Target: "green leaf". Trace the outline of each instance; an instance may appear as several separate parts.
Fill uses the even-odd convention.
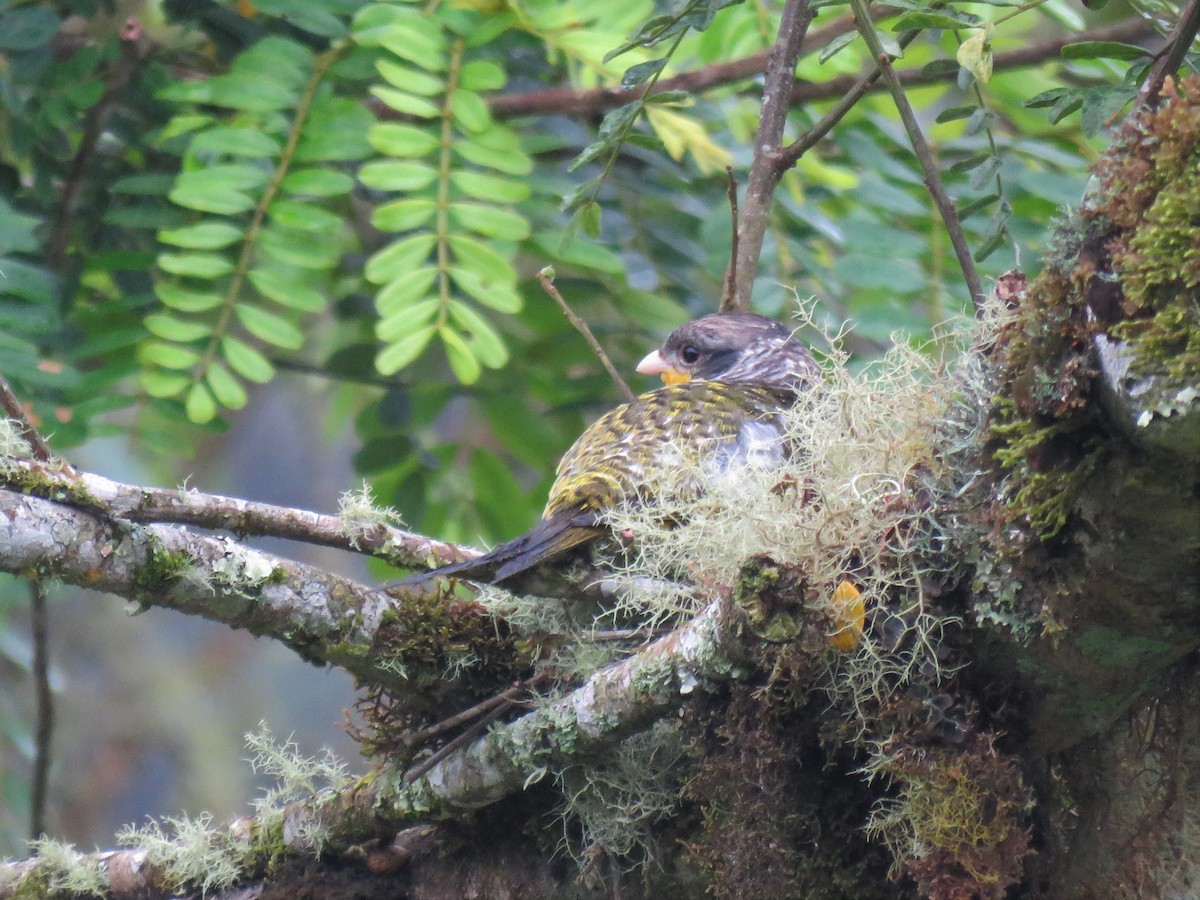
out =
[[[468,344],[475,355],[483,365],[495,369],[503,367],[508,361],[508,352],[501,337],[489,322],[468,305],[458,300],[451,300],[449,306],[450,317],[464,330],[469,333]]]
[[[248,401],[247,393],[239,381],[223,366],[219,363],[213,362],[204,376],[207,383],[217,401],[223,406],[230,409],[242,409]]]
[[[439,106],[425,99],[409,93],[392,88],[377,86],[370,87],[370,93],[394,111],[414,117],[428,119],[436,119],[442,114]]]
[[[999,200],[999,194],[993,193],[982,197],[977,198],[962,206],[959,212],[960,219],[966,219],[986,209]]]
[[[221,296],[214,292],[205,292],[188,290],[173,282],[165,281],[160,281],[155,284],[154,289],[156,295],[165,305],[178,311],[191,313],[207,311],[219,307],[223,301]]]
[[[274,376],[274,367],[267,358],[256,349],[239,339],[227,335],[220,340],[221,354],[234,371],[248,380],[258,383],[265,383]]]
[[[486,130],[491,123],[491,119],[486,102],[478,93],[466,90],[458,90],[451,96],[451,113],[454,120],[464,132],[476,133]]]
[[[168,341],[178,343],[186,343],[208,337],[212,331],[207,324],[182,320],[166,314],[153,314],[145,317],[144,324],[149,332]]]
[[[151,397],[162,399],[176,396],[182,393],[192,381],[190,375],[178,372],[166,371],[162,369],[146,369],[139,373],[138,379],[143,390]]]
[[[158,234],[158,240],[163,243],[188,249],[203,250],[214,250],[226,247],[242,239],[243,235],[242,230],[224,221],[206,221],[181,228],[161,230]]]
[[[430,198],[417,198],[393,201],[377,207],[371,216],[371,222],[374,227],[383,231],[400,232],[417,228],[429,221],[437,210],[437,201]]]
[[[972,105],[970,106],[958,106],[945,109],[938,114],[934,120],[938,123],[944,123],[963,119],[967,118],[978,111],[979,107]]]
[[[1061,57],[1072,60],[1104,58],[1131,61],[1137,60],[1151,55],[1149,51],[1136,45],[1113,41],[1084,41],[1064,46],[1061,51]]]
[[[403,368],[417,358],[425,349],[435,332],[434,326],[429,326],[413,332],[396,342],[385,347],[376,357],[376,368],[379,373],[385,376],[391,375]]]
[[[186,187],[177,187],[170,192],[169,197],[177,205],[198,211],[223,215],[236,215],[253,209],[256,203],[255,198],[238,189],[226,186],[205,187],[195,185]]]
[[[217,406],[212,394],[205,384],[196,381],[189,389],[185,403],[185,409],[188,419],[196,424],[204,424],[215,418],[217,413]]]
[[[533,166],[532,159],[522,151],[518,137],[510,130],[493,122],[488,129],[453,142],[452,149],[465,160],[480,166],[494,169],[512,175],[524,175],[529,173]]]
[[[415,191],[426,187],[435,181],[438,173],[435,168],[424,163],[408,161],[375,161],[365,165],[359,170],[358,177],[363,185],[374,190],[401,191]]]
[[[286,175],[281,184],[281,188],[286,192],[295,195],[302,195],[316,197],[331,197],[349,194],[354,188],[354,179],[346,173],[317,168],[294,169]]]
[[[318,290],[294,275],[289,275],[268,267],[257,267],[248,272],[248,279],[262,296],[283,306],[303,312],[318,312],[326,307],[325,297]]]
[[[1006,229],[1001,229],[987,238],[973,254],[973,258],[978,262],[982,262],[993,253],[1005,244],[1008,237],[1008,233]]]
[[[450,235],[447,239],[455,260],[459,266],[477,273],[481,278],[498,283],[512,285],[516,284],[516,273],[510,261],[502,256],[489,246],[464,235]]]
[[[451,266],[448,273],[457,287],[483,305],[505,314],[514,314],[520,311],[523,305],[522,297],[514,290],[511,283],[488,280],[478,273],[466,268]]]
[[[654,59],[629,67],[625,72],[621,81],[621,88],[629,89],[646,82],[664,68],[669,61],[667,57]]]
[[[890,30],[895,33],[913,30],[936,29],[950,30],[975,27],[979,26],[983,21],[978,16],[946,10],[935,12],[924,10],[907,11],[890,24]]]
[[[391,282],[404,272],[417,267],[426,261],[436,242],[436,234],[418,234],[407,238],[394,242],[376,253],[367,262],[364,273],[366,278],[373,283],[380,284]]]
[[[423,267],[404,272],[383,287],[375,297],[375,307],[380,317],[386,317],[404,308],[413,302],[424,297],[436,279],[438,272],[437,267]]]
[[[380,123],[371,127],[367,134],[368,143],[378,152],[397,157],[424,157],[438,148],[440,139],[431,132],[414,125],[391,123]]]
[[[429,325],[432,319],[437,315],[441,305],[441,300],[435,296],[401,308],[392,314],[380,319],[375,328],[376,336],[386,343],[393,343]]]
[[[485,236],[499,239],[522,240],[530,235],[530,227],[528,221],[520,214],[494,206],[469,202],[450,203],[449,212],[451,216],[460,226]]]
[[[295,149],[294,160],[299,163],[361,160],[370,155],[370,146],[366,135],[375,122],[375,117],[362,103],[343,97],[319,95],[313,102]]]
[[[858,32],[853,29],[840,35],[829,42],[821,51],[818,57],[820,63],[824,63],[846,47],[855,41],[859,36]]]
[[[233,264],[224,256],[218,254],[194,252],[192,253],[160,253],[157,258],[157,264],[160,269],[171,274],[208,279],[214,279],[228,274],[233,271]]]
[[[340,250],[338,244],[324,236],[309,232],[288,229],[273,223],[260,233],[259,246],[268,256],[288,266],[311,270],[325,270],[333,268],[340,258]]]
[[[446,67],[445,48],[445,39],[438,25],[432,18],[426,19],[411,17],[402,22],[398,20],[381,42],[384,47],[396,55],[413,63],[428,71],[443,71]]]
[[[331,235],[341,231],[343,227],[342,219],[322,207],[307,202],[285,199],[278,199],[269,207],[269,215],[273,221],[285,227]]]
[[[482,370],[480,363],[468,345],[458,333],[448,327],[441,327],[438,332],[443,344],[451,369],[460,382],[466,385],[473,384],[480,377]]]
[[[301,348],[304,341],[302,332],[290,321],[276,314],[248,304],[239,304],[234,308],[238,318],[247,331],[264,342],[285,349],[293,350]]]
[[[438,97],[445,91],[446,85],[442,78],[432,76],[421,70],[401,65],[386,59],[378,59],[375,64],[379,73],[389,84],[406,92],[425,97]]]
[[[692,97],[691,93],[685,90],[666,90],[649,95],[645,98],[645,102],[661,105],[671,105],[683,103],[691,99]]]
[[[259,129],[246,127],[218,126],[206,130],[196,135],[189,147],[189,154],[194,157],[200,154],[209,154],[274,159],[278,158],[282,150],[282,146],[279,140]]]
[[[489,60],[470,60],[461,67],[459,77],[459,85],[463,88],[474,91],[494,91],[503,88],[507,80],[507,75],[502,67]]]
[[[466,195],[482,200],[495,203],[516,203],[526,199],[532,194],[528,185],[524,183],[486,173],[469,170],[459,169],[451,173],[450,180],[453,185]]]
[[[586,235],[594,239],[600,237],[601,227],[601,208],[598,202],[591,201],[582,205],[576,212],[574,217]]]
[[[176,344],[157,341],[152,341],[142,345],[139,350],[139,354],[144,361],[169,369],[181,370],[190,368],[200,361],[201,356],[199,352],[193,349]]]

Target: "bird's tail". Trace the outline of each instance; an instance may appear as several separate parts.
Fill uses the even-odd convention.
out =
[[[500,584],[526,572],[591,540],[603,531],[594,513],[585,513],[572,510],[565,510],[538,522],[528,531],[479,557],[417,574],[383,585],[383,589],[424,587],[437,580],[452,577],[480,583]]]

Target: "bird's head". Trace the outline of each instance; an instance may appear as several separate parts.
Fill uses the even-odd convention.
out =
[[[799,390],[814,378],[818,369],[807,348],[794,338],[790,329],[775,320],[754,313],[732,312],[707,315],[680,326],[671,333],[661,347],[647,355],[636,368],[640,374],[659,375],[667,385],[694,380],[765,384]]]

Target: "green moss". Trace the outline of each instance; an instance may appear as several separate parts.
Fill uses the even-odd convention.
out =
[[[1193,301],[1200,282],[1200,120],[1200,78],[1193,76],[1165,90],[1166,102],[1145,115],[1120,155],[1111,155],[1097,174],[1108,190],[1104,210],[1122,230],[1112,237],[1111,252],[1113,263],[1120,276],[1126,320],[1115,324],[1111,334],[1136,346],[1132,374],[1144,376],[1193,377],[1200,368],[1200,307]]]
[[[153,534],[147,533],[146,547],[148,551],[146,559],[136,572],[134,579],[134,587],[138,594],[155,593],[165,588],[189,571],[195,568],[195,563],[191,556],[181,551],[168,550]]]

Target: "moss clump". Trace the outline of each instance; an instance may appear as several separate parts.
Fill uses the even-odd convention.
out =
[[[1109,250],[1123,289],[1122,311],[1128,318],[1112,327],[1113,336],[1137,344],[1136,374],[1193,377],[1200,368],[1200,306],[1193,300],[1200,285],[1200,78],[1192,75],[1177,86],[1169,80],[1163,89],[1163,103],[1140,118],[1120,154],[1110,155],[1098,170],[1108,200],[1096,211],[1108,218],[1119,231],[1110,238]]]
[[[406,687],[401,695],[376,687],[369,688],[357,705],[368,726],[366,731],[352,731],[369,754],[398,753],[405,757],[414,751],[407,733],[449,713],[456,712],[530,674],[530,654],[510,636],[508,627],[489,616],[478,603],[457,598],[453,592],[440,590],[409,598],[384,614],[370,650],[373,657],[386,661],[404,678]]]
[[[923,895],[933,900],[974,897],[984,900],[1000,900],[1023,876],[1023,861],[1031,852],[1030,835],[1024,821],[1033,804],[1032,796],[1012,759],[996,751],[991,735],[977,733],[961,748],[907,748],[891,757],[882,768],[899,788],[898,796],[878,803],[867,830],[891,846],[901,869],[918,881]]]

